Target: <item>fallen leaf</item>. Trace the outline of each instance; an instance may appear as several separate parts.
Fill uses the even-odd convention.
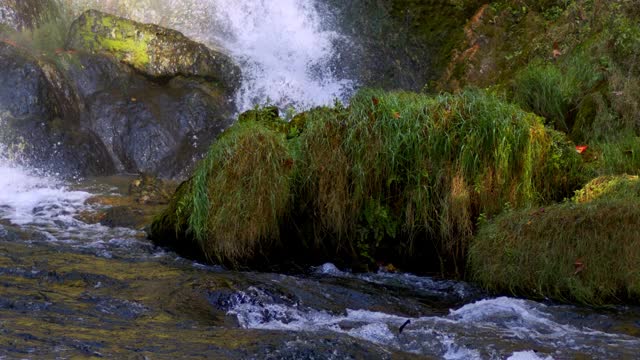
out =
[[[555,59],[562,55],[562,53],[559,47],[559,46],[558,42],[554,42],[553,47],[553,49],[552,54],[554,59]]]
[[[574,263],[574,267],[575,271],[574,270],[574,275],[577,275],[585,270],[586,267],[584,263],[581,259],[577,259]]]
[[[577,148],[576,149],[577,153],[581,154],[585,153],[588,148],[588,146],[586,145],[579,145],[575,147]]]

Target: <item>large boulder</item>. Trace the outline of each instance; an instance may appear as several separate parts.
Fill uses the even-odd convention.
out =
[[[65,68],[65,72],[82,99],[84,109],[81,115],[82,125],[95,133],[106,147],[118,172],[136,173],[145,172],[167,178],[178,178],[185,177],[218,134],[231,123],[235,108],[230,96],[217,85],[203,78],[178,76],[161,83],[153,81],[111,57],[81,52],[62,55],[59,61]]]
[[[179,75],[188,77],[195,76],[214,81],[226,88],[233,90],[238,86],[240,79],[240,70],[231,59],[219,49],[211,49],[202,44],[192,41],[179,32],[151,24],[144,24],[94,10],[89,10],[81,15],[73,24],[70,31],[67,48],[72,49],[85,49],[93,52],[109,54],[144,74],[154,78],[171,78]]]
[[[78,117],[80,113],[79,102],[73,89],[68,86],[64,77],[54,66],[40,61],[25,51],[14,46],[0,42],[0,119],[0,143],[4,145],[9,153],[4,155],[21,159],[29,164],[43,169],[77,175],[112,173],[114,169],[113,164],[103,144],[92,132],[84,130],[80,125]]]

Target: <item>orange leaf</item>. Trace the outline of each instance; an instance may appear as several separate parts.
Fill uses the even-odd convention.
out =
[[[577,148],[576,149],[577,153],[581,154],[585,153],[588,148],[588,146],[586,145],[579,145],[575,147]]]
[[[577,259],[574,263],[574,267],[575,271],[574,270],[574,275],[577,275],[585,270],[586,267],[584,263],[581,259]]]

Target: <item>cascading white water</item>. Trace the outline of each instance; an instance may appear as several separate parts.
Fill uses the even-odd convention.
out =
[[[92,7],[139,21],[155,23],[176,29],[197,40],[206,44],[223,46],[236,60],[243,70],[243,83],[238,95],[238,106],[241,111],[249,109],[256,105],[274,104],[283,109],[292,106],[299,110],[314,106],[330,104],[336,99],[345,100],[353,91],[356,86],[355,81],[338,77],[332,69],[331,61],[334,56],[333,42],[339,39],[345,40],[338,32],[328,29],[317,9],[316,0],[203,0],[199,1],[155,0],[69,0],[76,13]]]
[[[306,107],[331,103],[335,98],[342,99],[353,90],[355,83],[348,79],[339,79],[332,72],[330,63],[333,55],[333,40],[339,38],[341,34],[323,28],[322,20],[317,11],[313,0],[217,0],[217,19],[223,26],[224,31],[220,33],[223,44],[239,61],[244,71],[244,83],[239,96],[239,104],[244,107],[267,102],[272,102],[281,107],[292,105],[299,107]]]

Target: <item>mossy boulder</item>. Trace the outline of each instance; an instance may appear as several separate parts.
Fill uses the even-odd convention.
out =
[[[590,144],[617,137],[621,131],[639,132],[638,111],[640,103],[636,95],[640,88],[640,73],[634,60],[640,55],[640,30],[637,25],[640,20],[637,1],[561,1],[499,0],[483,5],[465,26],[465,38],[457,45],[447,69],[439,82],[439,90],[458,91],[468,86],[489,87],[528,110],[546,118],[548,123],[571,136],[573,141]]]
[[[577,301],[582,303],[599,305],[624,301],[640,302],[640,188],[640,182],[636,176],[612,176],[595,179],[578,192],[573,199],[565,203],[542,208],[508,212],[483,225],[470,250],[470,268],[473,279],[488,289],[537,298],[550,298],[562,301]]]
[[[72,24],[66,48],[71,49],[82,49],[94,52],[109,54],[144,74],[154,78],[172,78],[177,76],[194,77],[201,77],[218,83],[227,89],[234,90],[240,85],[240,70],[233,60],[220,49],[211,49],[202,44],[192,41],[179,32],[151,24],[144,24],[94,10],[89,10],[83,14]]]
[[[154,241],[215,261],[236,265],[277,265],[279,261],[335,262],[364,269],[378,261],[414,266],[417,271],[462,270],[468,242],[476,230],[477,218],[499,213],[505,206],[524,207],[562,198],[579,186],[581,162],[572,144],[561,134],[544,127],[542,119],[483,91],[470,91],[457,95],[428,96],[414,93],[362,90],[353,98],[349,107],[317,108],[304,113],[305,128],[301,134],[289,138],[261,118],[273,113],[266,109],[247,114],[216,142],[191,179],[180,187],[167,210],[153,224],[150,235]]]
[[[293,162],[284,135],[258,122],[244,121],[230,129],[212,146],[207,158],[202,161],[192,178],[179,187],[169,207],[151,226],[150,237],[160,244],[170,246],[181,252],[201,258],[232,265],[243,264],[271,251],[277,245],[280,234],[280,221],[289,211]]]

